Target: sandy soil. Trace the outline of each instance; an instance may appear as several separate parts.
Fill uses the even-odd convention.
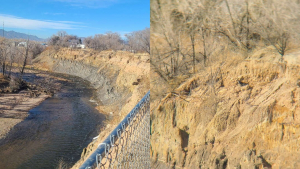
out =
[[[30,98],[29,91],[21,91],[20,93],[12,94],[0,94],[0,139],[4,138],[9,131],[17,124],[24,120],[28,115],[28,111],[33,108],[40,104],[42,101],[51,96],[43,94],[35,98]]]

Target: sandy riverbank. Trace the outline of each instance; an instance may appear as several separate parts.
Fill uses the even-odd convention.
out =
[[[4,138],[9,131],[17,124],[24,120],[28,115],[28,111],[33,108],[37,106],[43,101],[47,98],[51,96],[50,95],[42,94],[37,97],[30,97],[30,91],[22,91],[18,93],[1,94],[0,97],[0,139]]]
[[[51,92],[54,92],[59,90],[62,84],[58,81],[66,81],[66,79],[61,78],[53,76],[53,75],[33,70],[26,70],[26,73],[32,73],[41,78],[33,83],[30,84],[31,87],[28,88],[16,93],[0,93],[0,139],[4,138],[9,131],[17,124],[24,120],[29,115],[28,111],[37,106],[46,99],[51,96]],[[8,86],[9,81],[2,76],[0,76],[0,88],[4,88]],[[35,93],[34,96],[31,94]]]

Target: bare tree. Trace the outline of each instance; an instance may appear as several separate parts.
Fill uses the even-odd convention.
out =
[[[15,59],[17,55],[17,50],[15,46],[11,46],[10,51],[9,63],[10,65],[9,72],[8,76],[11,77],[11,73],[13,65],[13,64],[15,61]]]
[[[63,38],[68,35],[66,31],[58,31],[57,34],[58,37]]]
[[[72,43],[72,42],[76,41],[77,42],[76,44],[80,43],[79,42],[79,38],[75,35],[69,35],[64,31],[60,31],[56,33],[58,34],[56,35],[51,35],[53,36],[49,39],[48,44],[57,48],[62,47],[69,47]]]
[[[108,32],[104,34],[97,34],[93,37],[90,36],[90,37],[85,38],[84,43],[87,47],[102,51],[111,49],[112,50],[122,50],[124,47],[124,42],[122,39],[120,34],[116,32]]]
[[[23,57],[24,59],[21,69],[20,75],[22,78],[22,76],[24,72],[25,66],[26,66],[29,55],[29,49],[31,44],[29,44],[30,40],[29,42],[29,37],[28,40],[27,39],[26,44],[23,50],[22,49],[20,50],[19,51]]]
[[[220,3],[219,6],[218,16],[219,18],[219,23],[216,25],[217,31],[220,35],[226,37],[229,41],[240,49],[249,52],[252,47],[251,45],[254,45],[254,43],[251,43],[251,34],[255,33],[255,28],[252,16],[252,10],[250,9],[253,5],[252,6],[253,2],[248,0],[241,1],[235,0],[224,0],[224,4]]]
[[[48,42],[49,45],[54,46],[55,45],[59,45],[60,37],[56,35],[52,35]]]
[[[286,0],[281,1],[267,0],[246,0],[242,1],[232,0],[224,0],[223,8],[220,4],[219,16],[220,21],[217,27],[219,33],[231,41],[235,45],[242,49],[246,49],[247,53],[257,45],[257,39],[263,39],[266,45],[272,45],[282,57],[284,55],[292,39],[299,36],[298,30],[299,24],[299,3],[295,0],[290,1]],[[231,22],[231,25],[227,24]],[[223,16],[228,16],[227,18]]]
[[[186,21],[187,21],[186,25],[187,29],[187,33],[189,37],[191,42],[192,50],[193,73],[196,73],[196,57],[195,46],[196,44],[195,40],[198,33],[201,25],[200,24],[198,16],[194,14],[191,14],[187,16]],[[206,59],[206,55],[202,55],[204,56],[204,63]]]
[[[146,52],[150,54],[150,28],[145,28],[144,30],[132,32],[128,34],[125,35],[127,39],[128,43],[129,50],[134,51],[142,51]]]
[[[94,48],[94,43],[93,45],[94,41],[94,40],[92,36],[88,36],[90,37],[86,37],[83,42],[84,44],[85,45],[90,48]]]
[[[36,56],[37,56],[44,51],[45,47],[46,46],[41,45],[40,43],[36,43],[32,42],[33,43],[31,49],[30,50],[32,57],[32,59],[36,58]]]
[[[24,72],[26,66],[32,58],[34,58],[39,54],[42,52],[39,48],[40,47],[35,47],[38,45],[35,43],[30,41],[29,38],[28,38],[24,44],[25,45],[20,47],[14,48],[17,49],[16,57],[17,55],[17,61],[19,65],[20,71],[20,79],[23,76]]]
[[[156,69],[156,72],[160,72],[159,75],[168,81],[173,78],[177,76],[180,71],[180,67],[184,65],[185,61],[183,61],[185,56],[183,49],[181,45],[181,41],[182,33],[185,28],[182,24],[184,21],[184,17],[181,12],[176,9],[172,10],[170,16],[166,16],[162,15],[162,11],[159,1],[152,1],[151,18],[151,23],[155,23],[156,29],[160,30],[160,34],[158,36],[162,37],[162,44],[160,42],[159,46],[158,43],[154,41],[151,46],[151,62],[152,67]],[[164,48],[162,49],[162,45]],[[183,63],[183,65],[180,64]]]
[[[30,62],[31,61],[30,59],[34,58],[43,51],[45,47],[38,42],[30,42],[29,39],[25,42],[20,42],[23,40],[13,40],[2,38],[0,40],[0,62],[2,73],[3,75],[7,75],[9,77],[11,76],[12,66],[13,68],[13,63],[16,63],[20,65],[20,73],[23,75],[26,64]]]
[[[299,39],[299,32],[300,20],[299,22],[300,14],[300,4],[296,1],[289,1],[285,0],[279,1],[272,1],[268,0],[266,1],[259,0],[255,1],[256,9],[255,15],[259,28],[259,33],[262,37],[267,42],[273,46],[281,56],[284,56],[290,42],[294,39]]]
[[[123,44],[122,43],[121,37],[119,33],[113,32],[107,32],[104,37],[104,39],[103,39],[107,49],[117,50],[121,49]]]
[[[10,49],[10,45],[8,40],[4,38],[2,40],[1,38],[0,45],[0,62],[2,66],[2,74],[5,75],[6,73],[7,66],[7,62],[10,50],[8,49]]]

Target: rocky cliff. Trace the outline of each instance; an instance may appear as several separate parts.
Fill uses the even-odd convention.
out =
[[[247,59],[240,58],[228,59],[221,64],[215,64],[205,69],[186,81],[173,92],[168,94],[161,100],[152,100],[151,148],[151,154],[154,168],[216,168],[220,169],[231,168],[300,168],[300,89],[300,52],[292,52],[284,56],[282,61],[280,55],[271,47],[256,51]]]

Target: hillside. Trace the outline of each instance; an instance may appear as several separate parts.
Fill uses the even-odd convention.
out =
[[[153,0],[151,4],[151,152],[152,167],[157,169],[174,168],[246,169],[251,168],[259,169],[266,168],[300,168],[300,149],[299,145],[300,137],[300,73],[299,32],[297,28],[300,24],[299,1],[269,1],[251,0],[247,1],[229,0],[212,1],[206,0],[185,0],[181,1]]]
[[[4,29],[4,37],[10,39],[28,39],[29,37],[29,40],[37,41],[41,41],[42,42],[46,40],[41,38],[40,38],[34,35],[30,35],[26,34],[13,31],[5,31]],[[0,29],[0,33],[2,37],[3,35],[3,29]]]
[[[173,92],[161,100],[156,100],[151,103],[153,108],[152,117],[151,149],[152,157],[157,163],[162,162],[171,166],[190,168],[293,168],[300,168],[300,151],[299,147],[300,135],[300,73],[299,52],[291,53],[285,56],[283,62],[278,61],[281,57],[270,48],[255,52],[251,59],[241,60],[236,59],[221,66],[216,64],[212,67],[213,79],[209,68],[199,73],[185,82]],[[164,168],[159,164],[157,168]]]

